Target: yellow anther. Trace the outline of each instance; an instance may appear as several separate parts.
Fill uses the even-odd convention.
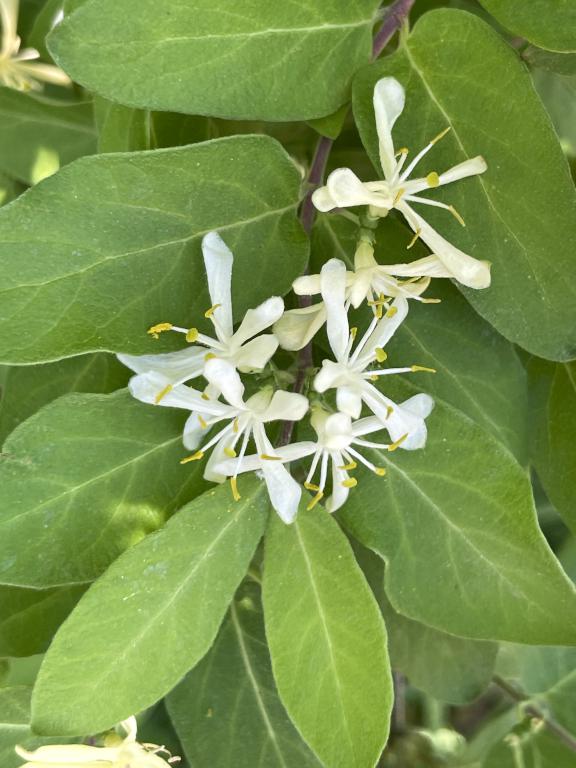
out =
[[[426,372],[437,373],[436,369],[430,367],[426,367],[417,365],[412,365],[411,367],[411,371],[414,372]]]
[[[153,337],[154,339],[158,339],[160,333],[171,330],[174,326],[170,323],[166,322],[164,323],[160,323],[153,326],[148,329],[147,333]]]
[[[386,318],[390,318],[394,317],[397,313],[397,311],[398,311],[396,306],[393,306],[389,307],[386,313]]]
[[[462,226],[466,226],[465,222],[463,218],[459,213],[453,206],[449,206],[449,210],[450,212]]]
[[[421,299],[422,303],[429,304],[434,304],[441,303],[441,299],[429,298],[423,298],[425,299]]]
[[[236,452],[233,448],[229,447],[225,447],[224,449],[224,453],[230,458],[234,458],[237,456]]]
[[[216,358],[216,355],[210,352],[209,351],[206,355],[205,353],[204,360],[205,362],[209,362],[208,361]]]
[[[169,384],[166,386],[156,395],[155,400],[155,404],[159,404],[164,397],[172,391],[173,387],[171,384]]]
[[[202,399],[209,402],[210,398],[206,393],[207,392],[203,392],[201,395]]]
[[[191,328],[187,331],[186,336],[186,340],[188,343],[192,343],[196,342],[199,336],[199,332],[197,328]]]
[[[355,340],[358,330],[358,328],[356,327],[351,327],[350,330],[350,335],[353,341],[354,340]]]
[[[234,420],[233,425],[233,432],[237,434],[239,431],[239,422],[237,416]]]
[[[312,483],[306,482],[304,484],[305,489],[316,492],[319,492],[320,490],[319,486],[316,485]]]
[[[382,363],[387,360],[388,356],[384,349],[380,347],[376,347],[375,352],[376,358],[379,363]]]
[[[206,429],[208,426],[208,425],[204,418],[199,414],[197,414],[198,420],[202,429]]]
[[[341,485],[346,488],[352,488],[356,486],[358,482],[356,478],[349,478],[341,482]]]
[[[204,313],[204,317],[208,319],[211,318],[214,313],[221,305],[222,304],[216,304],[211,307]]]
[[[395,157],[398,157],[402,155],[407,155],[409,152],[408,148],[404,147],[403,147],[397,151],[395,155]]]
[[[374,374],[370,375],[370,380],[374,382],[377,382],[379,377],[378,376],[377,374]]]
[[[282,461],[281,457],[277,456],[274,456],[266,454],[261,454],[260,457],[262,460],[273,461]]]
[[[187,464],[187,463],[195,461],[200,460],[203,458],[204,454],[202,451],[197,451],[197,452],[190,456],[185,458],[180,461],[180,464]]]
[[[319,501],[323,498],[324,494],[323,491],[319,490],[307,506],[307,511],[309,511],[313,509]]]
[[[440,178],[437,172],[431,172],[426,176],[426,180],[429,187],[432,188],[438,187],[440,184]]]
[[[391,452],[395,451],[406,439],[408,437],[408,433],[406,433],[396,441],[388,446],[387,451]]]
[[[394,411],[394,409],[392,406],[388,405],[386,409],[386,418],[387,420]]]
[[[347,464],[338,467],[338,469],[345,471],[351,471],[357,468],[357,463],[354,461],[352,461]]]
[[[431,144],[434,144],[441,140],[451,129],[450,125],[449,127],[446,128],[441,132],[434,138],[432,139]]]
[[[377,320],[381,320],[383,316],[383,306],[380,304],[375,307],[375,315]]]
[[[231,477],[230,479],[230,483],[233,496],[233,497],[235,501],[239,501],[241,498],[241,496],[238,490],[237,483],[237,478],[235,477]]]
[[[386,470],[385,468],[376,467],[374,468],[374,472],[377,476],[381,477],[384,477],[386,474]]]
[[[406,192],[405,188],[400,188],[396,194],[394,199],[393,202],[393,207],[397,205],[397,204],[405,193]]]
[[[414,246],[421,234],[421,228],[418,227],[415,232],[414,236],[413,237],[407,246],[407,249],[411,249]]]

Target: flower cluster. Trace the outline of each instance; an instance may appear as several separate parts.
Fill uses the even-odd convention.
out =
[[[399,404],[384,393],[385,376],[434,370],[420,366],[388,367],[386,346],[409,312],[409,301],[433,302],[422,295],[433,277],[450,277],[476,289],[488,286],[490,279],[489,264],[477,261],[450,244],[414,211],[412,204],[422,203],[446,208],[461,221],[455,208],[422,196],[421,192],[486,170],[482,157],[473,158],[441,174],[431,173],[424,178],[408,179],[418,163],[442,136],[435,138],[406,166],[408,149],[395,154],[391,130],[404,105],[404,89],[394,78],[384,78],[375,85],[374,102],[384,181],[363,183],[348,169],[334,170],[325,186],[313,193],[313,202],[320,211],[356,206],[369,206],[360,219],[353,271],[340,260],[330,259],[317,275],[300,276],[293,284],[295,294],[321,297],[317,303],[298,309],[285,310],[283,298],[273,297],[247,312],[235,331],[231,296],[233,255],[216,231],[204,236],[202,247],[211,304],[203,316],[214,328],[211,336],[194,327],[180,327],[164,321],[148,330],[154,338],[167,331],[183,334],[187,346],[179,351],[157,355],[119,355],[119,359],[135,373],[128,386],[134,397],[148,404],[189,410],[182,441],[190,453],[181,463],[206,460],[203,477],[217,484],[229,480],[234,500],[241,499],[238,476],[246,472],[257,472],[266,484],[273,508],[287,524],[295,519],[304,487],[313,493],[309,509],[322,500],[331,512],[341,507],[358,481],[353,472],[361,465],[380,477],[387,471],[372,460],[394,451],[423,449],[427,435],[426,419],[434,406],[431,396],[420,393]],[[402,214],[416,235],[431,248],[433,254],[407,264],[380,265],[373,254],[377,221],[394,208]],[[331,352],[311,371],[308,382],[299,367],[295,392],[278,388],[279,374],[272,359],[279,347],[288,352],[305,348],[324,326]],[[305,439],[277,446],[271,436],[274,422],[300,422],[310,413],[309,424],[302,431]],[[349,312],[365,304],[370,307],[368,326],[360,332],[349,324]],[[289,464],[309,458],[310,462],[302,471],[302,485],[291,475]]]

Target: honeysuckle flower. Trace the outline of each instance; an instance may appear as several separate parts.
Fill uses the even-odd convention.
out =
[[[133,716],[119,725],[126,735],[123,739],[115,735],[108,737],[104,746],[100,747],[80,744],[56,745],[47,745],[30,752],[19,746],[15,748],[17,755],[27,762],[20,768],[166,768],[180,761],[180,757],[172,757],[164,747],[151,744],[142,744],[136,741],[137,729],[136,719]],[[167,755],[165,759],[160,755]]]
[[[274,323],[283,314],[284,304],[280,297],[272,297],[254,309],[248,309],[238,329],[234,333],[231,291],[233,254],[216,232],[210,232],[202,240],[202,250],[212,305],[204,315],[213,323],[215,338],[199,332],[196,328],[183,328],[167,323],[159,323],[148,330],[155,339],[164,331],[174,331],[184,334],[190,346],[182,350],[166,354],[136,356],[119,353],[118,359],[137,374],[158,373],[165,381],[165,386],[177,386],[202,375],[206,360],[214,356],[228,361],[245,373],[263,369],[278,347],[278,341],[273,334],[260,334]]]
[[[42,90],[42,82],[46,82],[61,85],[69,85],[72,80],[61,70],[55,66],[34,61],[41,56],[36,49],[28,48],[20,50],[21,40],[17,33],[17,27],[19,7],[19,0],[0,0],[0,17],[2,25],[2,39],[0,53],[0,85],[21,91]]]
[[[455,247],[446,240],[413,209],[412,203],[434,206],[446,209],[464,226],[463,220],[453,206],[421,196],[421,192],[471,176],[483,173],[487,167],[483,158],[479,156],[466,160],[441,174],[433,172],[422,178],[408,179],[420,161],[449,129],[445,130],[433,139],[406,165],[408,149],[404,148],[395,154],[391,130],[404,107],[405,93],[400,83],[391,76],[379,80],[375,86],[373,99],[379,143],[380,160],[385,180],[363,183],[349,168],[338,168],[329,175],[326,185],[313,193],[312,200],[318,210],[322,211],[368,204],[370,215],[374,217],[386,216],[391,209],[396,209],[402,214],[417,237],[421,238],[433,252],[434,266],[433,273],[426,271],[423,275],[454,278],[464,285],[474,288],[486,288],[490,283],[490,266],[488,262],[476,260]],[[432,261],[426,268],[431,268]]]
[[[228,360],[212,359],[205,364],[204,375],[213,388],[222,394],[225,402],[211,398],[185,385],[172,386],[159,401],[156,394],[163,381],[156,373],[139,375],[132,378],[129,385],[132,395],[143,402],[185,409],[192,411],[187,423],[186,446],[196,452],[181,461],[186,463],[203,459],[208,450],[212,451],[205,467],[204,478],[213,482],[222,482],[229,476],[234,500],[241,499],[236,481],[251,437],[255,444],[259,463],[273,507],[285,522],[292,522],[296,514],[301,494],[300,486],[289,474],[266,434],[265,424],[278,420],[299,421],[309,408],[306,396],[266,387],[244,401],[244,386],[234,366]],[[224,459],[238,455],[238,470],[228,475],[221,473],[218,466]],[[202,434],[219,422],[227,423],[201,446]]]
[[[304,485],[306,489],[316,493],[306,508],[311,509],[325,496],[329,464],[331,469],[332,492],[326,503],[326,508],[333,513],[346,502],[350,489],[357,485],[357,479],[348,474],[357,468],[359,462],[382,478],[386,473],[385,468],[379,467],[362,455],[358,448],[378,448],[393,452],[399,444],[388,444],[364,440],[365,436],[383,429],[382,423],[376,417],[369,417],[353,422],[349,415],[341,413],[330,413],[320,406],[312,406],[311,423],[317,434],[317,440],[298,442],[281,447],[278,452],[286,464],[310,456],[314,456]],[[257,469],[257,456],[245,457],[241,471],[245,472]],[[228,459],[218,466],[221,471],[232,472],[236,467],[237,459]],[[318,475],[317,483],[314,479]]]
[[[427,434],[425,420],[433,408],[433,400],[427,394],[419,394],[398,405],[376,388],[372,382],[385,375],[434,370],[416,365],[398,368],[371,368],[374,362],[383,363],[387,357],[384,348],[408,313],[408,301],[398,296],[388,308],[381,319],[376,315],[353,350],[357,329],[350,329],[345,298],[346,269],[344,263],[334,258],[322,267],[322,296],[327,310],[327,334],[335,360],[324,360],[313,384],[315,391],[322,393],[330,389],[336,389],[336,399],[338,410],[356,419],[360,416],[363,403],[369,408],[387,430],[393,442],[408,450],[418,449],[424,446]]]

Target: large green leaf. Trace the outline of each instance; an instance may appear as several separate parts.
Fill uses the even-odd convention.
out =
[[[487,24],[469,13],[445,9],[424,14],[403,47],[396,53],[359,72],[354,88],[354,111],[364,142],[376,166],[378,154],[372,99],[373,85],[382,76],[395,76],[407,88],[407,105],[394,130],[395,146],[406,146],[416,152],[444,127],[452,129],[419,166],[423,176],[432,169],[441,171],[479,153],[485,156],[489,168],[485,174],[434,190],[433,198],[453,204],[467,221],[464,229],[445,210],[420,207],[421,212],[450,241],[475,257],[493,262],[491,288],[482,290],[463,289],[473,307],[506,337],[542,357],[560,360],[576,357],[576,267],[571,244],[576,238],[576,195],[564,157],[548,117],[534,91],[530,76],[515,54]]]
[[[213,141],[182,148],[131,154],[113,154],[81,159],[20,197],[14,204],[0,210],[0,323],[18,331],[2,335],[0,358],[7,362],[38,362],[88,351],[104,350],[142,352],[166,350],[167,340],[157,345],[146,336],[147,326],[167,319],[187,327],[197,324],[209,304],[200,251],[200,238],[210,230],[218,230],[235,253],[233,288],[237,317],[272,294],[285,292],[306,261],[307,242],[295,215],[299,197],[300,179],[297,169],[277,142],[265,136],[243,136]]]
[[[380,0],[295,0],[283,5],[242,0],[227,0],[216,5],[210,0],[161,6],[154,0],[126,0],[120,5],[114,0],[91,0],[73,11],[49,37],[49,49],[58,64],[84,86],[114,100],[130,106],[242,119],[301,120],[327,115],[336,110],[347,98],[350,79],[357,69],[370,60],[373,28]]]
[[[309,512],[303,507],[295,523],[289,527],[272,517],[266,540],[263,591],[266,630],[275,678],[281,698],[293,722],[327,768],[369,768],[375,764],[387,738],[392,695],[385,629],[377,604],[355,560],[349,545],[333,518],[322,508]]]
[[[147,110],[138,110],[115,103],[101,97],[96,96],[94,102],[96,123],[98,130],[98,148],[100,153],[111,152],[143,150],[154,148],[152,141],[153,127],[152,114]]]
[[[506,449],[459,412],[439,403],[427,421],[430,432],[425,450],[388,452],[380,449],[366,452],[375,464],[388,470],[385,479],[367,472],[359,481],[341,513],[341,520],[357,539],[387,560],[387,595],[398,612],[452,634],[470,638],[548,644],[576,644],[576,592],[554,557],[538,527],[528,478]]]
[[[0,170],[28,184],[35,183],[58,170],[62,166],[82,156],[92,154],[96,149],[96,140],[91,103],[60,102],[6,88],[0,88]]]
[[[252,768],[259,765],[268,768],[320,768],[320,764],[301,739],[282,706],[275,687],[265,634],[259,591],[255,584],[247,584],[242,587],[232,605],[211,650],[170,695],[167,701],[169,711],[191,765],[216,765],[220,768]]]
[[[36,655],[46,651],[56,630],[70,612],[82,595],[84,587],[75,587],[45,590],[24,589],[15,587],[0,587],[0,656],[10,656],[15,657]]]
[[[572,0],[499,0],[480,0],[481,4],[507,29],[540,47],[554,51],[576,51],[576,5]]]
[[[254,477],[243,485],[243,498],[238,502],[232,501],[229,488],[224,486],[208,491],[178,512],[163,529],[123,554],[89,590],[60,630],[46,656],[35,687],[33,702],[33,727],[37,733],[78,735],[98,732],[149,706],[169,692],[209,649],[236,589],[246,571],[264,529],[268,507],[265,486]]]
[[[527,377],[511,343],[504,339],[476,314],[455,288],[447,281],[438,280],[433,282],[426,295],[440,299],[441,304],[427,305],[411,302],[407,319],[402,324],[386,348],[392,366],[408,366],[415,364],[435,368],[437,375],[411,379],[407,382],[417,391],[424,389],[433,396],[441,399],[460,410],[486,429],[511,449],[520,461],[526,461]],[[358,230],[350,221],[339,217],[320,217],[313,231],[312,252],[316,271],[324,262],[336,255],[351,266]],[[381,224],[375,256],[380,263],[395,262],[412,238],[410,232],[390,216]],[[426,255],[424,246],[417,242],[412,251],[417,259]]]
[[[123,551],[163,523],[168,515],[201,488],[200,469],[181,466],[183,420],[181,414],[170,409],[153,409],[134,400],[124,391],[110,395],[68,395],[47,406],[14,431],[4,445],[0,466],[0,584],[41,587],[87,582],[96,578]]]
[[[3,768],[21,768],[22,760],[15,754],[14,747],[18,744],[32,750],[40,744],[40,740],[32,735],[29,724],[30,718],[30,706],[31,688],[24,686],[11,686],[4,688],[0,688],[0,763]]]
[[[576,531],[576,445],[574,439],[576,432],[576,363],[545,365],[534,362],[529,368],[533,396],[531,453],[532,461],[548,497],[572,529]]]
[[[84,392],[107,393],[124,386],[127,382],[129,371],[112,356],[103,354],[94,354],[75,357],[44,365],[12,367],[0,365],[0,446],[6,437],[15,427],[42,407],[61,395],[71,392]]]

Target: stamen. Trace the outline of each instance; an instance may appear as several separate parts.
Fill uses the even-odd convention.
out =
[[[369,376],[370,381],[374,382],[378,381],[378,377],[379,378],[377,374],[373,374]]]
[[[382,477],[384,477],[386,474],[386,468],[376,467],[374,468],[374,472],[377,476]]]
[[[357,468],[357,463],[353,460],[348,463],[342,466],[337,467],[340,470],[347,471],[351,471]]]
[[[431,144],[435,144],[439,141],[451,130],[451,126],[448,126],[434,138],[432,139]]]
[[[204,356],[204,361],[206,362],[210,361],[208,360],[216,359],[216,355],[210,352]]]
[[[406,192],[405,188],[400,188],[396,194],[394,199],[393,202],[393,207],[395,207],[405,193]]]
[[[273,456],[266,454],[261,454],[259,459],[270,461],[282,461],[281,457],[277,456]]]
[[[355,340],[358,330],[358,328],[356,327],[351,327],[350,330],[350,334],[352,338],[352,340]]]
[[[409,151],[408,148],[404,147],[403,147],[395,153],[394,157],[399,157],[402,155],[407,155]]]
[[[235,477],[231,477],[230,479],[230,483],[233,496],[233,497],[236,502],[240,500],[241,496],[238,490],[237,483],[237,478]]]
[[[172,330],[173,326],[171,323],[166,322],[160,323],[153,326],[148,329],[147,333],[155,339],[159,339],[159,334],[166,331]]]
[[[224,449],[224,453],[230,458],[236,458],[237,455],[235,450],[231,447],[225,447]]]
[[[204,457],[204,452],[200,450],[190,456],[185,458],[180,461],[180,464],[187,464],[187,463],[195,461],[200,460]]]
[[[411,367],[411,371],[414,372],[426,372],[437,373],[436,369],[433,368],[416,365],[412,365]]]
[[[355,478],[349,478],[341,482],[341,485],[346,488],[351,488],[355,487],[358,483],[357,479]]]
[[[307,511],[309,511],[313,509],[316,505],[324,496],[324,492],[320,490],[316,493],[316,494],[306,507]]]
[[[165,387],[156,395],[155,400],[155,404],[159,404],[164,397],[172,391],[173,387],[171,384],[169,384]]]
[[[375,349],[375,353],[376,359],[379,363],[383,363],[387,360],[388,356],[384,349],[380,347],[376,347]]]
[[[387,420],[394,411],[394,409],[392,406],[388,405],[386,409],[386,418]]]
[[[206,421],[201,415],[202,414],[197,414],[198,420],[202,429],[206,429],[208,426],[208,425]]]
[[[405,248],[410,249],[414,246],[421,234],[421,228],[419,227],[418,226],[413,237],[407,247]]]
[[[201,395],[201,398],[206,401],[209,401],[210,399],[210,397],[205,393],[207,392],[203,392]]]
[[[440,186],[440,178],[437,172],[430,172],[426,177],[426,182],[430,188],[434,188]]]
[[[197,328],[189,328],[186,334],[186,341],[189,343],[193,343],[197,341],[199,336],[199,332]]]
[[[398,310],[396,306],[390,306],[386,312],[386,318],[390,318],[395,316],[396,315]]]
[[[428,304],[434,304],[441,303],[441,299],[431,298],[422,298],[419,300],[423,303]]]
[[[238,433],[239,431],[239,421],[237,416],[234,420],[233,425],[233,429],[234,433]]]
[[[211,307],[204,313],[204,317],[208,319],[211,318],[215,311],[217,309],[222,305],[220,304],[216,304]]]
[[[465,222],[463,218],[453,206],[449,206],[448,209],[450,212],[462,226],[466,226]]]
[[[396,441],[392,443],[388,446],[388,451],[391,452],[395,451],[406,439],[408,437],[408,433],[406,433]]]
[[[320,490],[319,486],[309,482],[305,482],[304,485],[305,489],[316,492],[319,492]]]

